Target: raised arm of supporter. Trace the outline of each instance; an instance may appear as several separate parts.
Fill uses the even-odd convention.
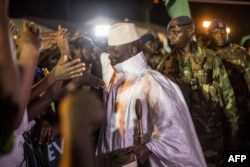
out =
[[[13,115],[18,115],[16,114],[20,111],[19,108],[20,101],[19,90],[19,81],[17,63],[17,57],[14,48],[13,40],[12,39],[9,30],[9,22],[10,22],[7,10],[8,8],[8,0],[1,0],[0,3],[0,38],[1,36],[0,45],[0,51],[1,49],[0,56],[0,98],[1,106],[5,105],[4,110],[1,110],[0,115],[1,119],[6,120],[7,118],[7,125],[3,125],[5,121],[0,121],[0,129],[3,129],[2,128],[10,132],[19,126],[21,120],[17,121]],[[12,127],[12,123],[16,124]],[[11,117],[6,118],[7,115]],[[8,114],[5,113],[8,112]],[[4,131],[0,130],[2,132]]]
[[[68,61],[68,57],[65,55],[63,56],[61,56],[56,66],[41,80],[37,83],[32,86],[32,91],[30,100],[32,100],[37,97],[40,93],[44,91],[50,86],[56,82],[59,81],[66,80],[81,76],[85,70],[85,64],[80,62],[80,59],[75,59],[71,61]]]
[[[33,81],[35,73],[35,68],[37,64],[38,57],[40,53],[42,46],[42,41],[40,37],[40,28],[36,26],[33,22],[28,22],[24,21],[23,24],[23,29],[22,33],[18,39],[17,38],[18,56],[18,63],[20,71],[20,85],[19,85],[21,100],[20,111],[19,119],[22,119],[24,111],[28,104],[30,96],[31,88]]]
[[[50,105],[50,104],[61,96],[63,95],[59,94],[63,91],[61,89],[62,85],[60,83],[59,85],[56,83],[47,88],[45,92],[37,98],[31,101],[29,104],[27,109],[28,113],[28,120],[30,121],[43,116],[46,114],[47,110],[46,110]]]
[[[83,86],[88,86],[92,87],[96,89],[103,88],[105,86],[105,82],[101,79],[91,74],[90,71],[92,67],[91,63],[90,65],[87,66],[87,70],[85,71],[81,77],[78,77],[71,80],[71,82],[73,82],[74,83],[76,87],[82,86],[85,85]]]
[[[7,12],[8,4],[8,0],[4,0],[0,2],[0,23],[1,21],[0,28],[0,37],[1,35],[0,46],[1,53],[0,58],[0,73],[1,81],[0,79],[1,92],[1,96],[4,97],[10,96],[13,100],[17,102],[19,97],[18,92],[18,77],[17,68],[16,64],[17,64],[16,60],[16,56],[14,51],[13,42],[11,38],[11,36],[9,32],[9,23],[10,21]]]
[[[61,55],[65,55],[70,56],[69,53],[70,55],[69,41],[68,43],[69,33],[67,28],[62,28],[59,24],[58,29],[58,31],[54,34],[56,35],[55,39],[56,37],[56,42],[61,54]]]
[[[61,82],[64,80],[68,80],[77,77],[81,76],[85,70],[85,64],[80,61],[80,59],[75,59],[71,61],[69,59],[69,45],[67,37],[68,35],[68,30],[59,26],[57,31],[53,33],[53,37],[51,34],[50,36],[50,40],[55,41],[56,41],[57,46],[59,49],[61,56],[57,64],[51,71],[48,75],[32,87],[32,94],[30,100],[32,100],[38,96],[41,92],[46,90],[48,87],[56,82]]]

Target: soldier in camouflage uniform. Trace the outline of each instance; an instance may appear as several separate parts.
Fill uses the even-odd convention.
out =
[[[229,40],[228,34],[226,30],[227,26],[225,21],[221,19],[216,19],[212,21],[208,29],[208,33],[211,43],[209,48],[214,50],[219,57],[221,58],[224,65],[226,69],[231,83],[235,93],[236,105],[238,109],[239,115],[239,136],[240,142],[239,149],[243,148],[246,149],[250,149],[250,129],[249,131],[250,123],[250,111],[248,105],[250,101],[249,95],[250,89],[250,58],[244,48],[238,44],[232,43]]]
[[[142,35],[140,39],[141,42],[142,50],[146,58],[148,64],[152,69],[156,69],[157,66],[163,57],[163,55],[160,50],[160,48],[157,48],[156,38],[153,34],[149,33]]]
[[[193,120],[208,166],[222,166],[223,161],[224,139],[225,141],[224,128],[227,124],[230,128],[231,132],[230,140],[232,145],[234,145],[236,139],[238,127],[238,122],[237,109],[235,105],[235,99],[233,90],[224,67],[220,58],[215,56],[215,53],[211,50],[200,48],[194,38],[194,26],[193,19],[187,16],[179,16],[179,17],[172,19],[167,26],[167,34],[170,46],[172,50],[171,54],[162,61],[157,68],[161,72],[167,76],[179,85],[187,102]]]

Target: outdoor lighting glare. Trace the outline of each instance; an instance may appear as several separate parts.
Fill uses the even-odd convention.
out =
[[[97,25],[95,28],[95,35],[98,36],[107,36],[110,28],[112,26],[108,25]]]
[[[227,26],[226,31],[229,35],[230,31],[230,28],[228,27]]]
[[[208,28],[211,22],[209,21],[203,21],[203,26],[204,28]]]

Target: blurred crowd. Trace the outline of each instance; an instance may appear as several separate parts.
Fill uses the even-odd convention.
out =
[[[250,149],[250,133],[249,129],[250,119],[250,38],[244,38],[239,44],[231,42],[227,30],[227,23],[222,18],[214,18],[207,30],[207,34],[199,34],[195,32],[194,21],[190,16],[178,16],[169,21],[166,30],[168,49],[164,45],[155,32],[151,31],[143,35],[139,36],[133,23],[117,23],[112,26],[108,38],[108,47],[106,52],[97,47],[87,33],[80,29],[70,34],[68,29],[59,25],[57,30],[49,32],[41,32],[38,26],[33,22],[24,22],[22,31],[16,32],[15,24],[8,16],[8,0],[1,0],[0,5],[0,51],[0,101],[2,108],[0,112],[0,167],[6,167],[29,166],[36,167],[107,166],[120,166],[128,164],[136,166],[200,166],[218,167],[223,166],[223,151],[228,150]]]

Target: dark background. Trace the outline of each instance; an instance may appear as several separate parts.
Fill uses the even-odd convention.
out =
[[[10,0],[10,8],[9,12],[11,17],[19,18],[26,17],[33,17],[64,20],[83,23],[85,21],[97,15],[108,16],[114,18],[123,20],[125,18],[137,21],[146,21],[145,9],[149,9],[150,22],[160,25],[166,26],[170,19],[166,12],[166,9],[162,0],[159,0],[158,4],[153,3],[154,0]],[[250,33],[250,5],[244,5],[211,3],[207,0],[199,2],[193,2],[190,0],[190,6],[192,17],[194,18],[197,32],[205,32],[205,30],[202,26],[202,20],[211,20],[215,18],[221,18],[226,21],[231,30],[230,35],[231,42],[239,42],[242,36]],[[250,2],[249,0],[245,0],[245,2]],[[208,1],[208,4],[203,2]],[[243,3],[243,0],[239,1]]]

